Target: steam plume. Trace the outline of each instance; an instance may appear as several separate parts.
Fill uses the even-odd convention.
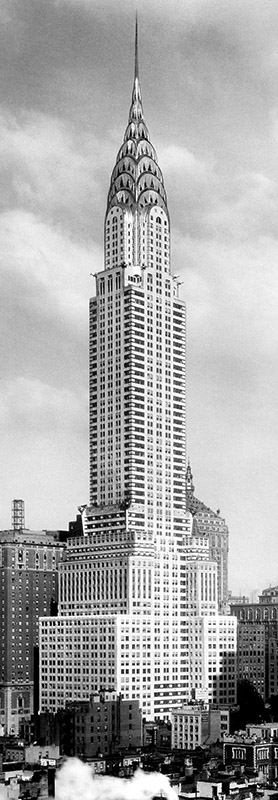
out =
[[[81,762],[76,758],[71,758],[66,761],[57,774],[56,779],[56,800],[151,800],[156,795],[162,794],[168,800],[177,800],[177,795],[170,785],[168,778],[160,773],[145,773],[138,769],[130,780],[107,776],[93,777],[90,766]]]

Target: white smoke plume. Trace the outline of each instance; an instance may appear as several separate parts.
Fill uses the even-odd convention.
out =
[[[138,769],[131,779],[124,779],[108,776],[93,776],[90,766],[81,762],[76,758],[71,758],[66,761],[56,775],[56,800],[151,800],[156,795],[161,795],[169,800],[177,800],[177,795],[170,785],[168,778],[160,773],[145,773]]]

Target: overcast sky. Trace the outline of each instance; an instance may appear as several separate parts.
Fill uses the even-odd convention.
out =
[[[80,503],[88,501],[87,347],[88,299],[95,286],[90,274],[103,266],[103,222],[110,176],[126,124],[132,88],[135,8],[139,11],[140,74],[145,116],[165,179],[171,220],[173,273],[180,275],[188,313],[188,446],[197,496],[225,517],[230,531],[230,586],[235,594],[278,584],[277,534],[278,440],[277,421],[278,385],[278,2],[267,0],[99,0],[2,0],[0,12],[1,93],[0,124],[1,212],[0,216],[1,296],[1,372],[0,422],[1,457],[0,528],[10,527],[10,503],[15,496],[26,500],[26,524],[31,528],[67,528]]]

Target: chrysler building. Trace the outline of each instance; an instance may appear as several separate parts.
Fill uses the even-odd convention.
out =
[[[236,620],[218,613],[217,564],[210,559],[208,537],[193,537],[193,516],[186,506],[186,392],[185,369],[185,303],[179,296],[179,281],[171,271],[170,222],[163,177],[144,117],[139,78],[137,36],[136,28],[134,83],[127,125],[111,176],[104,227],[104,268],[95,273],[96,295],[90,302],[90,505],[82,508],[83,535],[68,540],[66,556],[59,569],[59,614],[57,618],[41,618],[40,663],[40,709],[55,711],[69,700],[83,700],[102,689],[115,691],[126,699],[139,699],[144,718],[151,719],[169,716],[171,708],[194,696],[215,702],[234,703],[236,686],[235,662]]]
[[[105,220],[105,247],[104,270],[96,274],[96,297],[90,303],[90,433],[91,503],[103,507],[123,503],[131,510],[134,529],[167,536],[184,532],[186,501],[185,476],[186,472],[185,361],[185,304],[178,296],[178,283],[170,272],[170,223],[163,177],[144,117],[139,79],[136,35],[135,75],[128,123],[111,178]]]

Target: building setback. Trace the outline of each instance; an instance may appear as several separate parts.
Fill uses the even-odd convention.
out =
[[[195,536],[202,536],[208,538],[209,558],[217,563],[218,591],[218,607],[220,612],[227,613],[229,597],[228,584],[228,567],[229,535],[228,528],[224,520],[220,515],[220,511],[213,511],[195,496],[195,488],[193,482],[193,476],[190,463],[188,463],[186,474],[186,486],[187,508],[193,516],[194,522],[194,526],[193,530]]]
[[[39,616],[52,614],[57,607],[58,591],[58,564],[62,556],[63,546],[59,539],[59,532],[53,532],[21,530],[0,532],[0,684],[0,722],[7,734],[18,734],[21,722],[30,718],[34,708],[34,650],[39,645]]]
[[[106,211],[104,270],[96,272],[96,295],[90,302],[90,506],[81,509],[83,535],[69,540],[59,579],[59,615],[57,619],[42,619],[40,658],[41,680],[40,709],[55,711],[70,699],[87,700],[92,693],[110,689],[126,699],[138,699],[145,719],[168,718],[171,708],[196,692],[216,702],[235,702],[236,680],[235,671],[236,619],[218,615],[217,563],[211,560],[204,536],[193,538],[192,515],[186,508],[185,305],[179,294],[179,281],[170,271],[170,220],[163,178],[144,118],[139,79],[136,35],[135,72],[128,123],[111,178]]]

